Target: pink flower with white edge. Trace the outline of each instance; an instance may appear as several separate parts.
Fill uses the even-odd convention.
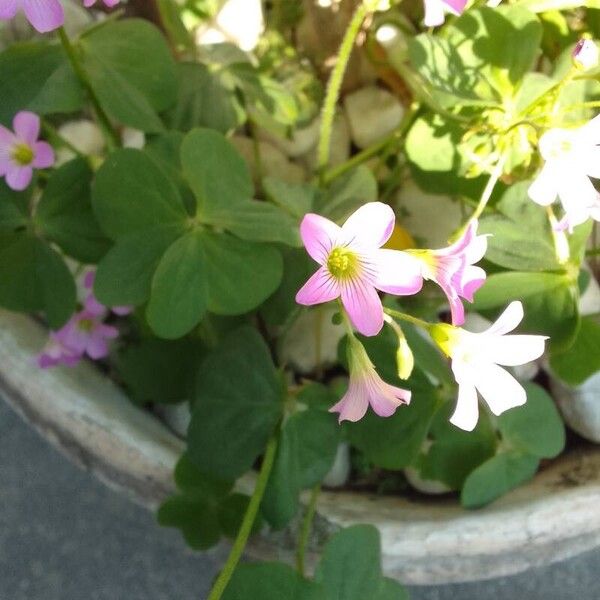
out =
[[[102,0],[105,6],[111,8],[119,4],[120,0]],[[84,6],[87,8],[91,7],[95,4],[97,0],[84,0]]]
[[[40,129],[40,119],[36,114],[26,111],[21,111],[14,117],[13,124],[14,133],[0,124],[0,177],[4,177],[8,186],[12,189],[18,191],[24,190],[30,184],[33,174],[33,169],[47,168],[53,165],[55,160],[53,149],[48,143],[38,140]]]
[[[445,21],[445,15],[448,13],[459,16],[464,10],[468,0],[424,0],[424,10],[425,8],[424,23],[426,27],[436,27],[442,25]]]
[[[600,114],[584,126],[572,129],[552,129],[543,134],[539,142],[540,155],[546,160],[544,166],[528,190],[529,196],[534,202],[544,206],[552,204],[559,197],[565,213],[557,228],[572,231],[574,227],[585,222],[589,217],[600,222],[600,196],[589,178],[600,178]]]
[[[515,301],[510,304],[494,324],[482,333],[475,334],[446,324],[433,325],[430,331],[432,337],[445,354],[451,358],[451,364],[454,375],[459,387],[457,405],[450,421],[463,430],[472,431],[477,424],[479,412],[477,391],[481,395],[494,415],[499,415],[511,408],[522,405],[526,402],[526,392],[519,382],[501,366],[519,366],[539,358],[544,352],[546,337],[537,335],[506,335],[517,327],[523,318],[523,308],[521,302]]]
[[[23,11],[30,24],[40,33],[45,33],[56,29],[60,27],[64,24],[64,10],[59,0],[0,0],[0,20],[9,20],[14,18],[19,11]]]
[[[383,327],[383,306],[376,290],[398,295],[408,295],[418,293],[423,283],[419,262],[408,254],[397,250],[381,249],[393,231],[395,216],[391,208],[381,202],[373,202],[364,205],[349,217],[342,227],[323,217],[312,213],[305,216],[299,229],[307,252],[321,266],[296,295],[296,302],[305,305],[314,305],[341,298],[342,303],[354,327],[365,336],[375,336]]]
[[[421,261],[423,277],[438,284],[447,296],[451,308],[452,324],[456,326],[463,325],[465,318],[465,312],[461,298],[473,303],[475,292],[482,286],[486,278],[486,273],[481,267],[472,266],[482,259],[487,249],[487,235],[477,235],[478,221],[472,219],[461,238],[447,248],[435,250],[414,250],[408,252]]]
[[[411,392],[388,384],[379,377],[362,344],[353,336],[348,336],[348,359],[350,378],[348,390],[339,402],[328,411],[339,413],[339,422],[345,420],[356,422],[362,418],[370,405],[374,412],[381,417],[388,417],[394,414],[397,408],[404,404],[409,404],[411,397]]]

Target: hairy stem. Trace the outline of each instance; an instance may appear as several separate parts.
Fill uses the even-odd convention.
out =
[[[356,9],[343,38],[335,65],[331,73],[327,88],[322,111],[320,134],[318,148],[318,166],[322,173],[329,161],[332,130],[336,107],[343,80],[353,47],[363,22],[370,11],[362,1]]]
[[[239,531],[227,560],[210,593],[207,600],[220,600],[240,560],[248,540],[262,500],[274,462],[278,443],[277,431],[270,439],[267,445],[263,460],[254,491],[250,500]]]
[[[384,313],[390,316],[413,324],[428,330],[431,328],[432,324],[426,321],[405,313],[392,309],[384,308]]]
[[[60,40],[75,74],[88,95],[99,123],[107,142],[107,146],[111,149],[120,146],[120,140],[109,119],[101,105],[95,93],[85,70],[79,59],[76,51],[63,27],[60,27],[57,31]]]
[[[316,511],[316,507],[321,488],[319,483],[311,491],[310,499],[304,516],[296,553],[296,564],[299,574],[303,576],[305,575],[305,556],[312,525]]]

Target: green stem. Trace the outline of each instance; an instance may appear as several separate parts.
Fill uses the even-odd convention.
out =
[[[310,499],[304,516],[296,553],[296,564],[298,572],[301,576],[305,576],[305,555],[314,517],[316,513],[316,507],[320,491],[320,484],[317,484],[311,491]]]
[[[599,256],[600,254],[600,247],[596,247],[588,250],[586,250],[585,255],[586,257],[590,257]]]
[[[547,206],[546,209],[554,243],[555,255],[559,264],[564,265],[569,261],[570,255],[570,249],[567,237],[564,231],[558,231],[556,227],[558,222],[554,213],[552,206]]]
[[[58,28],[58,36],[65,51],[75,74],[86,91],[88,95],[106,139],[107,145],[110,150],[120,145],[119,137],[113,128],[111,122],[100,104],[87,75],[80,61],[76,51],[68,37],[63,27]]]
[[[505,158],[501,158],[497,162],[483,191],[478,204],[475,210],[468,221],[471,221],[477,219],[481,216],[490,199],[495,187],[499,180],[505,163]]]
[[[277,434],[273,434],[268,442],[254,491],[251,498],[238,533],[228,558],[213,587],[209,595],[207,600],[219,600],[222,596],[240,560],[249,537],[261,503],[267,484],[275,459],[278,442]]]
[[[364,20],[370,11],[362,1],[356,9],[342,40],[336,63],[331,73],[327,88],[323,106],[318,151],[318,166],[321,171],[327,166],[329,161],[332,130],[336,107],[345,73],[355,41]]]
[[[433,324],[426,321],[405,313],[392,309],[384,308],[384,312],[392,317],[408,322],[428,330],[432,327]]]
[[[421,105],[414,103],[404,116],[402,121],[396,129],[382,140],[363,150],[352,157],[343,163],[325,171],[322,177],[323,183],[327,184],[334,180],[353,168],[365,162],[393,143],[401,140],[410,127]]]

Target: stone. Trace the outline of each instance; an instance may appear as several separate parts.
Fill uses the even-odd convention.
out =
[[[300,166],[291,162],[280,150],[268,142],[259,140],[259,152],[261,161],[262,175],[264,177],[271,176],[290,183],[302,183],[305,179],[305,170]],[[256,162],[254,141],[252,138],[244,136],[235,136],[230,140],[246,161],[250,167],[255,184],[258,184],[260,179]]]
[[[351,150],[351,144],[350,131],[348,123],[344,113],[338,113],[334,119],[332,130],[329,162],[329,166],[336,166],[346,161],[350,158]],[[307,153],[302,156],[302,160],[309,170],[316,170],[318,163],[318,146],[315,140],[315,145],[309,149]]]
[[[124,127],[121,133],[121,136],[123,147],[128,148],[139,149],[143,149],[145,145],[146,141],[145,132],[129,127]]]
[[[332,316],[337,312],[336,308],[323,306],[304,310],[283,338],[279,352],[281,362],[293,365],[300,373],[305,374],[313,372],[317,366],[317,354],[316,331],[319,321],[321,328],[320,351],[320,363],[323,368],[337,363],[337,349],[339,342],[345,333],[344,328],[331,322]]]
[[[327,488],[339,488],[344,486],[348,480],[351,468],[350,457],[350,447],[348,443],[344,442],[339,444],[334,462],[330,470],[323,480],[323,486]]]
[[[307,153],[311,148],[315,147],[318,141],[320,128],[320,119],[316,117],[309,125],[294,130],[289,138],[261,128],[257,131],[260,138],[271,143],[284,153],[288,157],[295,158]]]
[[[570,387],[555,378],[551,377],[551,390],[566,424],[583,437],[595,443],[600,443],[600,371],[586,380],[582,385],[575,388]]]
[[[404,468],[404,474],[408,482],[413,488],[422,493],[429,495],[439,495],[448,493],[452,491],[447,485],[442,482],[423,478],[418,470],[413,467]]]
[[[181,438],[185,439],[191,418],[190,406],[188,402],[182,402],[184,403],[174,404],[156,405],[155,411],[160,417],[163,422],[176,434]]]
[[[347,95],[344,99],[344,106],[350,129],[352,139],[356,146],[363,149],[380,141],[390,134],[399,126],[404,114],[404,108],[398,98],[388,91],[373,85],[369,85]]]

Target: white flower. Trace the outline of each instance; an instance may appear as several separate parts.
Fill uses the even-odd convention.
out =
[[[567,228],[572,231],[573,227],[584,222],[589,218],[600,221],[600,196],[589,178],[600,178],[600,114],[584,126],[574,129],[553,129],[546,132],[540,139],[539,150],[546,163],[529,189],[529,197],[540,205],[549,206],[558,196],[566,213],[558,226],[559,230]]]
[[[599,58],[599,52],[598,47],[593,40],[584,38],[577,43],[572,53],[572,57],[575,65],[581,69],[585,70],[589,70],[598,66]]]
[[[516,301],[511,303],[495,323],[482,333],[475,334],[446,324],[439,324],[432,327],[431,334],[433,338],[440,347],[452,360],[452,369],[459,387],[456,409],[450,420],[456,426],[467,431],[473,430],[478,420],[478,402],[477,393],[478,391],[496,416],[511,408],[522,405],[526,402],[526,392],[519,382],[507,371],[499,366],[518,366],[534,360],[543,354],[546,337],[537,335],[505,335],[517,327],[523,318],[523,308],[521,302]]]

